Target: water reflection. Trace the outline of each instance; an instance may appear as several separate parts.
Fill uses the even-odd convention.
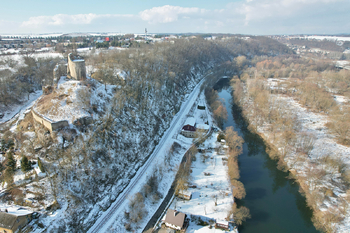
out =
[[[276,169],[277,165],[276,161],[272,160],[273,159],[266,158],[264,165],[264,168],[267,168],[269,172],[269,176],[273,179],[274,183],[273,181],[272,190],[274,194],[279,188],[285,187],[288,181],[288,179],[286,178],[288,175],[288,173],[280,171],[281,170]],[[265,156],[268,156],[266,153]]]
[[[267,194],[266,189],[262,188],[249,188],[251,189],[247,189],[246,192],[247,194],[245,198],[246,201],[249,201],[262,198]]]

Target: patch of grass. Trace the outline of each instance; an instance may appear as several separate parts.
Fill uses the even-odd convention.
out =
[[[20,121],[19,126],[18,124],[19,129],[24,130],[28,130],[29,127],[33,127],[29,130],[32,131],[34,130],[33,123],[33,118],[32,113],[27,113],[24,118],[24,119]]]

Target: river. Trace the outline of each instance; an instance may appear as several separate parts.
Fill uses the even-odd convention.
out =
[[[224,128],[232,126],[245,141],[243,148],[243,154],[239,156],[240,175],[241,175],[240,181],[244,184],[247,194],[244,200],[238,202],[238,205],[244,205],[250,209],[251,219],[247,220],[239,229],[240,233],[309,233],[318,232],[313,225],[311,221],[312,211],[307,207],[305,199],[298,191],[299,187],[295,181],[287,178],[288,174],[277,169],[277,165],[275,161],[271,160],[265,151],[265,145],[263,140],[256,134],[252,133],[247,129],[247,125],[240,113],[240,110],[233,103],[228,79],[221,79],[214,87],[218,92],[220,98],[224,99],[228,114],[228,119],[224,125]]]

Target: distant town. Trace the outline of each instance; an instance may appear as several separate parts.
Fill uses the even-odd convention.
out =
[[[141,34],[127,33],[128,34],[119,33],[76,33],[62,34],[58,33],[52,34],[26,35],[0,35],[0,55],[23,54],[50,52],[64,53],[66,51],[82,48],[112,49],[116,47],[125,48],[139,47],[144,43],[173,43],[177,39],[185,39],[201,37],[206,40],[226,40],[232,38],[238,38],[248,40],[251,36],[236,34],[196,34],[192,33],[186,34],[149,34],[145,33]],[[304,54],[305,52],[324,55],[331,53],[328,51],[334,51],[343,52],[344,60],[347,59],[347,54],[350,54],[350,35],[342,35],[338,36],[332,35],[272,35],[267,37],[269,37],[285,44],[297,54]],[[315,43],[322,43],[322,46],[313,46]],[[319,47],[315,49],[314,47]]]

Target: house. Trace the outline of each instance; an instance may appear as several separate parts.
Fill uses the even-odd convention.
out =
[[[181,131],[181,134],[185,136],[186,137],[195,137],[196,127],[196,121],[194,117],[189,117],[185,122],[183,127]]]
[[[0,232],[3,233],[11,233],[19,231],[25,227],[31,221],[32,217],[32,212],[30,212],[24,209],[19,209],[16,211],[7,211],[7,208],[5,212],[0,212]]]
[[[229,222],[227,221],[220,220],[216,220],[215,227],[216,228],[222,229],[225,230],[229,230]]]
[[[188,225],[188,220],[185,218],[187,217],[186,214],[180,212],[175,210],[169,209],[168,209],[166,214],[165,221],[165,225],[170,228],[177,230],[184,230],[186,229]]]
[[[180,190],[177,195],[178,197],[186,200],[190,200],[192,196],[192,193],[186,190]]]

